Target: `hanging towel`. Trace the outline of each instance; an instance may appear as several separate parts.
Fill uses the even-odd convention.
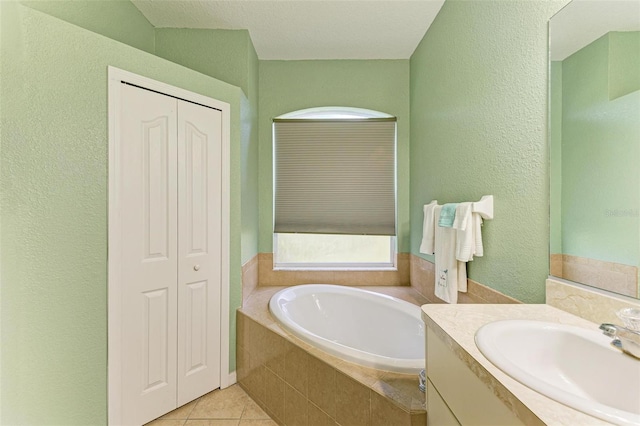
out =
[[[456,215],[453,227],[456,231],[456,260],[463,262],[467,262],[473,260],[473,256],[475,253],[475,235],[472,219],[472,209],[473,203],[469,202],[459,203],[456,209]]]
[[[472,215],[472,223],[474,230],[475,235],[474,239],[475,245],[475,256],[482,257],[483,255],[483,249],[482,234],[481,229],[483,222],[482,218],[480,214],[473,212]]]
[[[455,253],[456,245],[456,229],[437,226],[435,230],[435,267],[436,271],[435,294],[437,297],[449,303],[457,303],[458,289],[463,288],[466,292],[466,265],[456,259]],[[434,210],[435,215],[439,215],[443,207],[437,206]]]
[[[444,227],[451,228],[453,225],[455,218],[457,203],[448,203],[443,205],[439,216],[438,224],[440,227]]]
[[[458,292],[461,292],[466,293],[467,291],[467,263],[458,261]],[[457,294],[456,296],[456,302],[452,302],[457,304]]]
[[[423,223],[423,236],[420,248],[420,253],[425,254],[434,255],[435,222],[435,218],[434,209],[437,205],[437,200],[433,200],[428,204],[423,207],[424,218]]]
[[[456,218],[453,226],[457,233],[456,238],[456,259],[463,262],[473,261],[474,256],[483,257],[483,247],[481,230],[482,222],[482,218],[479,213],[472,212],[473,203],[461,203],[457,209]]]

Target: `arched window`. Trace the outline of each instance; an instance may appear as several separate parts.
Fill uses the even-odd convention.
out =
[[[365,119],[387,119],[395,121],[395,117],[391,115],[381,112],[367,109],[348,107],[316,107],[290,112],[275,118],[278,120],[294,119],[325,120],[342,120]]]
[[[274,258],[276,267],[326,268],[355,267],[389,267],[395,265],[396,201],[396,118],[388,114],[365,109],[342,107],[322,107],[295,111],[275,118],[273,123],[274,157]]]

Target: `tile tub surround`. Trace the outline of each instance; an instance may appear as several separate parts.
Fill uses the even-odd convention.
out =
[[[397,254],[398,271],[356,271],[273,270],[273,253],[260,253],[242,265],[243,304],[257,287],[268,286],[289,286],[312,283],[318,283],[354,286],[410,286],[425,298],[425,303],[444,303],[441,299],[437,298],[434,293],[435,273],[434,264],[415,255],[406,253]],[[476,303],[512,304],[521,302],[470,279],[468,279],[468,293],[459,293],[458,304]]]
[[[638,269],[636,266],[626,265],[583,257],[573,256],[566,254],[552,254],[550,257],[551,275],[562,278],[566,280],[578,282],[587,285],[595,286],[599,288],[632,297],[638,297]]]
[[[598,325],[548,305],[509,305],[499,304],[452,305],[433,304],[423,306],[423,318],[428,327],[436,333],[459,359],[467,365],[470,369],[525,425],[609,425],[609,423],[590,416],[555,401],[521,384],[504,373],[483,356],[475,344],[475,332],[483,325],[494,321],[506,319],[523,319],[555,322],[597,330]]]
[[[258,285],[258,280],[259,274],[258,270],[259,266],[258,255],[256,255],[242,265],[241,273],[242,289],[242,297],[243,305],[248,298]]]
[[[280,327],[271,316],[268,310],[268,302],[273,294],[284,287],[258,287],[238,312],[237,369],[239,383],[255,401],[279,424],[299,426],[306,425],[380,425],[407,426],[422,425],[426,424],[424,394],[418,391],[418,376],[386,372],[364,367],[348,362],[328,354],[291,335]],[[418,305],[425,303],[425,299],[409,287],[383,287],[375,286],[362,288],[391,295]]]
[[[612,294],[602,290],[589,287],[580,284],[567,282],[556,279],[550,278],[546,280],[546,303],[557,308],[595,323],[612,323],[622,325],[622,321],[617,317],[616,312],[621,309],[629,307],[640,308],[640,300],[631,298],[616,294]]]
[[[568,280],[585,284],[632,297],[640,297],[638,285],[638,268],[634,266],[563,254],[550,254],[551,275]]]
[[[411,287],[413,288],[427,299],[429,303],[446,303],[435,296],[435,264],[412,254],[410,257],[410,277]],[[522,302],[472,280],[467,279],[468,289],[466,293],[458,292],[458,304],[471,304],[475,303],[488,304],[518,304]]]
[[[397,270],[300,270],[274,269],[273,262],[273,253],[258,253],[258,281],[260,286],[289,286],[310,283],[315,283],[357,286],[363,285],[372,286],[409,286],[409,253],[397,253]]]

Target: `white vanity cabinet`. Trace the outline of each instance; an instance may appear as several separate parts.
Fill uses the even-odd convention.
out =
[[[460,424],[445,402],[442,398],[429,379],[427,379],[426,391],[427,395],[428,419],[428,425],[449,426],[459,426]]]
[[[505,425],[524,425],[507,406],[493,393],[492,389],[479,378],[471,370],[429,326],[426,337],[427,356],[426,361],[427,385],[427,426],[474,425],[490,425],[494,426]]]

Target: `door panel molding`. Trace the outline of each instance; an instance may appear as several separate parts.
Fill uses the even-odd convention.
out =
[[[169,160],[168,156],[169,146],[169,125],[167,117],[159,117],[143,124],[143,179],[144,205],[145,255],[146,259],[168,258],[169,213],[169,198],[168,189]]]

